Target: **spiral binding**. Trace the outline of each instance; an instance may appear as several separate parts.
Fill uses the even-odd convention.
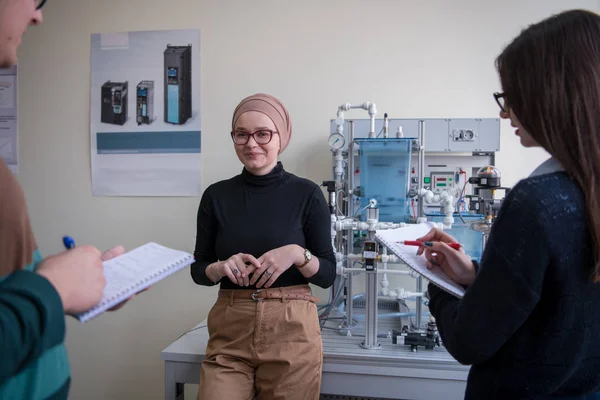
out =
[[[95,307],[77,316],[81,322],[86,322],[94,318],[138,292],[146,288],[177,271],[181,268],[185,267],[193,262],[193,256],[187,254],[185,257],[173,263],[171,263],[161,268],[147,276],[137,281],[132,285],[122,290],[110,297],[105,299]]]

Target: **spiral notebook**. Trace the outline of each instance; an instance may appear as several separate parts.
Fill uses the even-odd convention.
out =
[[[409,224],[403,227],[397,229],[381,230],[376,231],[375,237],[383,244],[394,254],[407,264],[411,268],[425,278],[437,286],[449,293],[459,298],[464,296],[465,290],[462,286],[456,283],[438,267],[429,270],[426,265],[426,258],[422,255],[416,255],[418,247],[403,245],[404,240],[415,240],[426,234],[435,226],[426,222],[418,224]]]
[[[182,269],[194,262],[193,256],[188,253],[163,246],[156,243],[150,242],[103,263],[107,284],[104,290],[102,298],[98,305],[87,311],[76,316],[79,321],[84,323],[92,319],[144,289],[156,283]]]

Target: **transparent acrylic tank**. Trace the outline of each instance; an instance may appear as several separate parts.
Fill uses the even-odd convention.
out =
[[[358,146],[361,193],[361,209],[366,207],[370,199],[376,199],[379,210],[379,220],[385,222],[407,222],[410,216],[408,192],[410,183],[412,144],[414,139],[406,138],[358,138],[354,141]],[[363,221],[366,217],[364,209],[361,213]]]
[[[483,221],[484,217],[482,214],[471,214],[467,212],[461,212],[461,214],[466,223],[463,223],[458,213],[455,212],[453,216],[454,218],[454,223],[451,229],[445,229],[443,230],[453,236],[463,247],[466,253],[475,261],[480,261],[483,250],[482,245],[482,233],[469,228],[468,223],[474,221]],[[425,215],[428,221],[437,222],[442,222],[445,216],[437,212],[427,212]]]

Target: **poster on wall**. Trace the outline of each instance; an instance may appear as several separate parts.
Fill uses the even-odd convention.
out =
[[[17,123],[17,66],[0,69],[0,157],[15,175],[18,171],[18,146]]]
[[[201,195],[200,176],[201,134],[200,103],[200,30],[162,30],[130,32],[100,33],[91,35],[91,151],[92,191],[94,196],[197,196]]]

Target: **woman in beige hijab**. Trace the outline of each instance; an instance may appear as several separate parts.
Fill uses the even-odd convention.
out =
[[[288,111],[278,99],[266,94],[256,94],[241,101],[233,114],[231,137],[236,154],[244,167],[241,174],[209,186],[204,193],[198,211],[195,262],[190,270],[196,284],[208,286],[220,284],[217,300],[208,317],[209,343],[202,367],[199,399],[270,399],[303,400],[319,398],[322,366],[322,343],[316,305],[317,299],[312,296],[309,282],[328,289],[335,281],[335,259],[330,236],[330,211],[320,187],[312,182],[285,171],[278,158],[291,141],[292,126]]]

